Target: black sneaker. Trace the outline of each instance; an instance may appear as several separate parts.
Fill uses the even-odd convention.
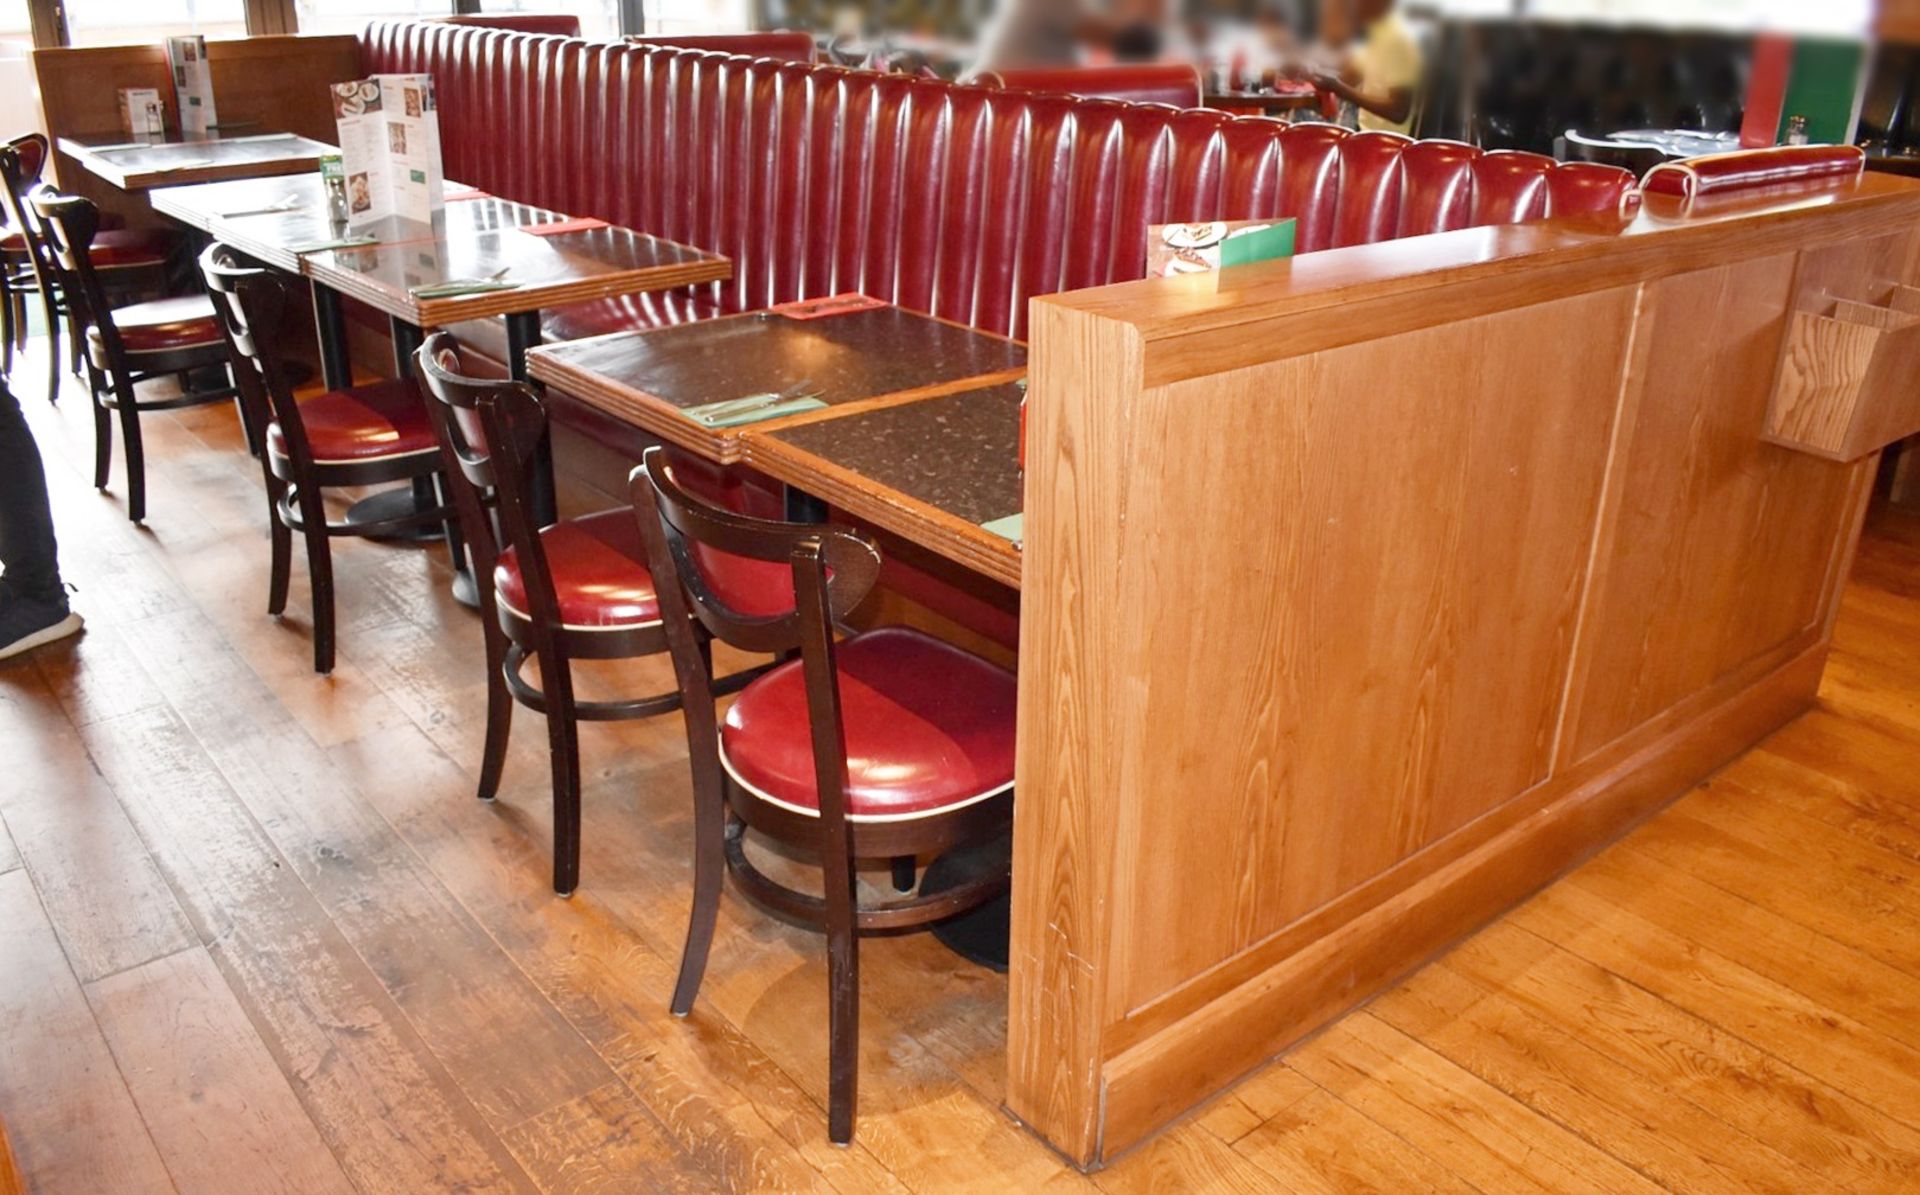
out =
[[[0,596],[0,660],[4,660],[32,649],[75,634],[83,627],[83,621],[77,613],[72,612],[64,596],[52,601],[5,594]]]

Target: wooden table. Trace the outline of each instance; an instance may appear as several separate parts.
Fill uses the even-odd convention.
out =
[[[1022,510],[1022,474],[1017,461],[1022,384],[1002,382],[820,419],[779,421],[783,426],[749,427],[744,438],[746,461],[761,472],[1015,589],[1020,585],[1021,552],[1018,543],[985,527]]]
[[[764,311],[633,333],[620,333],[543,347],[528,354],[530,376],[711,461],[730,464],[745,459],[746,433],[778,430],[996,382],[1009,382],[1025,373],[1026,349],[1019,342],[890,305],[804,320]],[[709,428],[684,413],[688,408],[750,394],[787,391],[801,382],[818,391],[827,408],[730,428]]]
[[[170,134],[162,138],[133,138],[122,132],[60,137],[57,147],[91,173],[127,192],[171,185],[291,174],[316,171],[319,157],[334,147],[295,134],[264,132],[223,135],[216,133],[193,137]]]

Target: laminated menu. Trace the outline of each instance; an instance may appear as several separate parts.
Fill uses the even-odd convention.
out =
[[[1162,277],[1209,272],[1232,266],[1293,256],[1296,224],[1291,218],[1279,221],[1204,221],[1149,226],[1146,276]]]
[[[166,39],[166,50],[173,78],[182,135],[204,135],[217,124],[211,75],[206,55],[207,45],[205,36],[172,36]]]
[[[427,223],[443,208],[446,200],[433,80],[429,74],[377,75],[367,79],[332,85],[332,100],[347,192],[349,225],[363,225],[392,214]]]

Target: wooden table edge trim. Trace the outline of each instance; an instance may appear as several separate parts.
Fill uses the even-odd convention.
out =
[[[1019,590],[1022,552],[1009,540],[891,487],[878,486],[864,475],[773,437],[781,428],[767,427],[743,437],[744,462],[773,478],[806,491],[971,570]]]

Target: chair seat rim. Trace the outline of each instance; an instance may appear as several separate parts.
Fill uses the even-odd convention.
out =
[[[332,467],[376,464],[438,454],[438,445],[429,445],[424,447],[357,457],[339,457],[314,455],[311,462],[316,466],[328,466]],[[291,455],[275,448],[269,438],[268,451],[277,459],[291,461]]]
[[[604,633],[624,632],[664,627],[663,618],[656,617],[652,619],[636,622],[599,625],[578,624],[561,621],[558,625],[560,629],[569,632]],[[532,616],[512,605],[495,585],[495,602],[500,611],[531,627],[534,621]]]
[[[944,803],[930,809],[897,813],[873,814],[847,814],[847,822],[862,824],[884,824],[923,821],[957,812],[1011,791],[1016,784],[1012,778],[1004,783],[949,803]],[[730,779],[743,790],[758,800],[796,815],[816,819],[823,815],[818,807],[808,807],[777,797],[742,777],[731,761],[722,740],[717,746],[720,763]]]

